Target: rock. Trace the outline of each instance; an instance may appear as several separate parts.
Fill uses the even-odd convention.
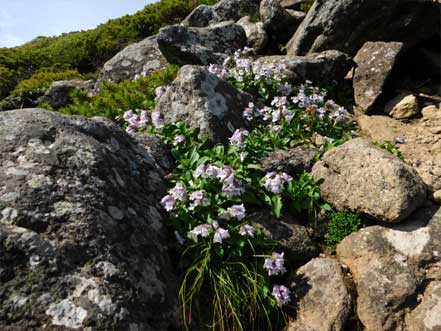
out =
[[[288,55],[300,55],[334,49],[353,55],[357,52],[366,41],[399,41],[411,46],[436,34],[440,27],[439,18],[439,3],[420,0],[410,2],[397,0],[382,1],[372,0],[316,0],[287,46]]]
[[[280,248],[285,254],[286,259],[289,261],[290,265],[300,266],[319,255],[319,250],[317,246],[311,238],[305,226],[301,225],[298,221],[288,217],[284,217],[276,220],[268,211],[260,211],[249,215],[249,219],[259,228],[261,229],[265,236],[278,242]]]
[[[425,107],[424,107],[421,112],[424,119],[431,120],[436,120],[441,119],[441,108],[434,105],[430,105]]]
[[[344,331],[344,327],[352,308],[352,299],[350,294],[346,287],[343,275],[340,266],[336,260],[329,258],[315,258],[297,270],[295,280],[295,288],[294,292],[296,300],[296,313],[294,318],[289,323],[286,329],[288,331]]]
[[[133,136],[136,141],[147,150],[151,156],[155,159],[156,163],[167,173],[172,171],[175,164],[175,160],[172,154],[169,146],[160,139],[157,135],[142,133],[135,133]]]
[[[413,95],[400,94],[396,97],[386,104],[385,113],[394,118],[399,119],[403,119],[410,118],[420,113],[420,109],[418,99]]]
[[[364,214],[369,217],[388,222],[399,222],[403,220],[424,203],[426,196],[424,184],[415,171],[393,154],[374,146],[363,138],[356,138],[325,153],[321,160],[313,166],[312,173],[316,179],[322,178],[324,182],[320,185],[322,198],[340,211],[346,210]]]
[[[285,44],[290,39],[306,15],[299,11],[289,11],[282,6],[280,0],[262,0],[260,4],[260,11],[259,9],[260,16],[268,35],[276,39],[278,43]]]
[[[36,104],[35,100],[31,100],[30,98],[22,94],[16,95],[13,94],[8,96],[0,101],[0,111],[10,110],[30,107],[34,107],[37,105]]]
[[[357,65],[353,79],[354,95],[355,101],[359,111],[365,114],[370,112],[375,103],[382,94],[385,83],[389,77],[400,53],[404,44],[397,42],[366,42],[358,52],[354,59]]]
[[[439,204],[441,204],[441,190],[437,190],[439,191],[435,191],[432,196],[434,201]]]
[[[181,25],[191,27],[205,27],[225,21],[236,21],[245,16],[257,16],[259,9],[259,4],[260,0],[223,0],[212,6],[201,5],[195,8],[181,23]]]
[[[195,128],[199,129],[199,137],[208,136],[211,143],[226,143],[236,129],[240,128],[245,126],[242,117],[242,113],[249,103],[254,101],[253,97],[246,93],[239,91],[227,82],[210,73],[206,69],[196,66],[184,66],[180,70],[176,79],[160,99],[157,107],[163,115],[166,123],[175,123],[178,121],[183,121],[191,128]]]
[[[284,172],[292,176],[295,176],[304,172],[309,172],[312,168],[314,161],[315,155],[317,154],[318,150],[314,148],[305,146],[300,146],[286,150],[278,150],[270,153],[265,157],[261,160],[262,172],[265,173],[273,171],[278,172]]]
[[[414,120],[408,123],[404,123],[395,119],[384,116],[361,116],[357,118],[358,125],[363,135],[375,142],[380,142],[389,141],[393,143],[397,143],[400,151],[406,161],[412,165],[426,185],[430,193],[441,189],[441,134],[435,134],[430,132],[430,128],[441,126],[441,112],[429,112],[426,110],[423,114],[423,118]]]
[[[283,8],[290,9],[295,9],[301,5],[303,3],[308,1],[306,0],[281,0],[280,3],[280,4]]]
[[[92,91],[95,82],[91,80],[86,81],[80,80],[71,80],[67,81],[54,81],[45,93],[39,100],[40,103],[46,103],[50,105],[53,109],[58,109],[72,103],[72,99],[70,95],[75,89],[79,89],[87,93]]]
[[[424,288],[424,284],[431,280],[430,266],[441,263],[441,210],[435,208],[419,209],[405,224],[396,225],[391,228],[376,226],[367,227],[346,237],[337,247],[337,256],[340,262],[348,266],[354,280],[358,294],[357,303],[357,311],[358,317],[367,330],[374,330],[389,331],[404,330],[404,319],[406,312],[411,311],[418,296]],[[408,316],[416,317],[423,308],[418,306]],[[430,302],[427,306],[431,306]]]
[[[343,79],[346,74],[353,65],[353,62],[348,55],[337,51],[328,51],[311,55],[305,56],[288,56],[280,55],[260,57],[257,61],[263,64],[279,64],[286,67],[288,79],[291,83],[297,84],[302,83],[306,80],[311,80],[315,85],[319,85],[329,83],[335,80]]]
[[[440,280],[435,282],[431,282],[426,289],[422,301],[406,318],[406,331],[426,331],[441,330],[441,284]]]
[[[97,89],[102,85],[103,81],[110,81],[118,83],[124,80],[135,79],[138,77],[143,77],[153,72],[166,68],[169,64],[159,49],[156,36],[151,36],[137,43],[129,45],[104,64],[104,66],[100,73],[98,81],[96,85]]]
[[[262,22],[258,22],[254,23],[249,16],[245,16],[238,21],[237,24],[241,25],[245,32],[248,40],[247,45],[248,47],[253,48],[255,53],[258,54],[264,50],[266,46],[268,41],[268,37]]]
[[[169,62],[181,65],[190,64],[196,64],[207,65],[213,63],[217,63],[221,64],[227,56],[226,53],[233,53],[235,50],[243,48],[247,45],[247,38],[244,30],[240,25],[230,22],[225,22],[209,28],[194,28],[177,25],[165,27],[160,30],[158,37],[158,41],[159,47],[162,53]]]
[[[87,119],[77,116],[67,116],[39,109],[23,109],[0,113],[0,298],[0,330],[58,330],[62,329],[101,330],[158,329],[179,328],[179,316],[177,302],[177,279],[167,251],[167,237],[162,216],[158,208],[159,201],[167,189],[162,178],[164,174],[147,151],[110,120],[101,118]]]

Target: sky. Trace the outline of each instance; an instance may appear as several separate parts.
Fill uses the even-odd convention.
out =
[[[113,18],[117,18],[128,14],[132,14],[144,8],[145,5],[155,2],[155,0],[0,0],[0,47],[13,47],[24,43],[33,39],[38,36],[52,36],[67,32],[90,29]]]

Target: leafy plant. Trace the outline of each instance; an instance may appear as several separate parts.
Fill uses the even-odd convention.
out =
[[[404,161],[404,158],[401,152],[397,146],[397,145],[389,141],[385,141],[382,143],[374,143],[376,146],[387,151],[392,154],[396,156],[403,161]]]
[[[334,212],[329,215],[328,232],[326,242],[327,246],[331,251],[335,251],[335,246],[347,236],[353,232],[355,232],[366,226],[365,222],[356,214],[351,213],[347,212]]]

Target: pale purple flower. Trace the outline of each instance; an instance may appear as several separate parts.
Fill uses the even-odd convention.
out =
[[[181,182],[177,182],[179,183],[176,183],[175,187],[169,190],[169,194],[175,199],[181,201],[186,201],[187,199],[187,194],[183,183]]]
[[[231,167],[227,166],[226,166],[221,169],[221,170],[218,175],[218,177],[224,185],[223,184],[222,190],[226,196],[239,196],[244,193],[245,189],[242,187],[242,183],[237,179],[234,171]]]
[[[248,121],[252,121],[253,120],[254,106],[255,108],[254,103],[250,102],[248,105],[248,107],[243,111],[243,115],[242,115],[244,119]]]
[[[194,241],[195,242],[199,241],[198,240],[199,235],[200,236],[203,238],[205,238],[209,236],[210,232],[212,229],[212,225],[208,224],[203,224],[196,226],[194,229],[188,232],[188,237]]]
[[[283,173],[270,172],[265,175],[264,180],[265,178],[264,187],[270,192],[275,193],[277,194],[282,192],[284,183],[289,183],[292,179],[293,178],[285,173]]]
[[[240,204],[242,205],[234,205],[228,208],[227,207],[226,213],[223,213],[219,216],[223,219],[227,219],[236,218],[237,220],[241,220],[245,218],[245,214],[246,210],[245,209],[244,204]]]
[[[182,143],[185,142],[186,139],[184,135],[176,135],[173,142],[174,145],[177,145]]]
[[[236,129],[232,136],[229,138],[230,144],[238,146],[241,148],[245,147],[245,140],[244,142],[245,137],[249,136],[249,132],[247,130],[241,129]]]
[[[273,289],[272,294],[278,303],[279,306],[281,306],[290,302],[291,300],[290,295],[291,297],[291,293],[290,290],[286,287],[282,285],[274,285]]]
[[[190,200],[193,201],[191,205],[189,207],[190,210],[194,210],[195,207],[200,206],[207,206],[209,205],[209,201],[205,195],[205,192],[201,190],[200,190],[193,192],[190,196]]]
[[[252,225],[246,224],[244,225],[242,225],[239,230],[239,234],[243,236],[247,236],[254,237],[255,231],[256,231],[254,227]]]
[[[274,252],[271,257],[265,259],[263,268],[267,270],[269,276],[282,274],[286,272],[286,269],[284,265],[284,253],[276,253]]]
[[[161,114],[159,110],[154,110],[151,115],[152,122],[155,128],[156,128],[160,127],[164,125],[164,121]]]
[[[248,152],[241,152],[240,155],[240,159],[242,163],[248,155]]]
[[[279,86],[278,90],[282,95],[289,96],[292,92],[292,86],[288,83],[287,82],[284,84]]]
[[[201,175],[205,178],[214,178],[218,177],[222,169],[219,167],[212,165],[208,165],[205,170],[205,172]]]
[[[125,112],[124,111],[123,118],[124,120],[128,122],[135,114],[133,111],[134,110],[129,110]]]
[[[213,239],[213,243],[222,243],[222,241],[227,239],[230,238],[230,234],[229,234],[228,230],[226,230],[220,227],[218,227],[215,231]]]
[[[171,211],[175,208],[176,202],[175,198],[174,197],[170,195],[167,195],[162,198],[161,203],[166,211]]]
[[[159,99],[166,91],[167,90],[163,87],[161,86],[155,89],[156,98]]]

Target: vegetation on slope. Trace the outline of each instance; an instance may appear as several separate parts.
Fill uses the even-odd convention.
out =
[[[148,5],[142,10],[134,14],[111,20],[104,24],[99,25],[96,29],[76,32],[66,33],[56,37],[39,37],[21,46],[13,48],[0,48],[0,98],[7,96],[16,86],[19,82],[30,77],[39,69],[46,68],[46,73],[54,68],[62,67],[66,69],[77,70],[80,74],[95,72],[109,59],[120,50],[127,45],[154,34],[163,26],[178,23],[195,7],[200,4],[214,4],[217,0],[162,0],[156,3]],[[39,77],[31,77],[35,82]],[[54,69],[54,73],[60,70]],[[48,80],[44,80],[45,85]]]

